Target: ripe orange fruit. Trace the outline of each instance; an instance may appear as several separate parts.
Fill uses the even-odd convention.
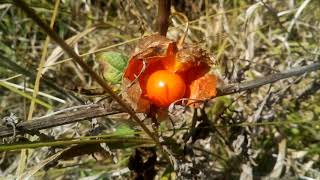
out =
[[[152,103],[153,104],[159,107],[167,107],[173,102],[184,97],[186,89],[186,85],[184,81],[179,75],[167,70],[160,70],[155,72],[150,75],[147,81],[146,90],[146,94],[148,98]]]

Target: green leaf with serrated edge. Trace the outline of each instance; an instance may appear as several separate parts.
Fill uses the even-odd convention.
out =
[[[100,66],[101,73],[106,80],[113,84],[115,84],[120,83],[120,82],[122,78],[123,72],[127,65],[128,59],[128,57],[122,53],[110,51],[111,52],[106,52],[100,53],[97,57],[98,62]]]

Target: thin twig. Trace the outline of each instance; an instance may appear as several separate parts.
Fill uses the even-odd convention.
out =
[[[273,83],[279,80],[288,78],[294,76],[298,76],[303,74],[309,72],[315,71],[320,69],[320,63],[314,63],[309,65],[296,68],[283,72],[278,73],[267,76],[253,80],[245,82],[234,84],[230,84],[219,88],[218,95],[216,96],[222,96],[236,93],[252,89],[268,84]]]
[[[30,121],[24,121],[20,123],[18,123],[15,127],[16,132],[15,133],[13,128],[4,126],[0,126],[0,137],[6,137],[14,135],[14,133],[19,134],[32,133],[39,130],[44,129],[50,128],[73,123],[93,118],[98,117],[100,117],[110,115],[122,112],[120,109],[116,109],[106,108],[102,106],[100,106],[96,104],[91,104],[93,105],[86,105],[85,107],[81,107],[81,109],[75,109],[65,112],[59,113],[55,113],[50,116],[47,115],[39,118],[36,118]]]

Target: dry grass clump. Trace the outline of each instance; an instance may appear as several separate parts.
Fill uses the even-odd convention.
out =
[[[2,138],[3,142],[0,146],[0,178],[7,179],[25,178],[31,176],[36,179],[122,179],[143,177],[147,178],[168,179],[184,178],[217,179],[304,179],[320,177],[319,143],[320,89],[319,70],[304,75],[290,78],[247,91],[213,99],[206,103],[199,109],[175,109],[171,112],[173,122],[161,122],[159,129],[169,156],[175,166],[173,169],[168,160],[154,144],[124,112],[34,132],[33,135]],[[220,75],[225,84],[238,83],[251,80],[297,67],[319,62],[320,22],[320,2],[307,0],[273,1],[275,0],[254,2],[241,0],[201,1],[186,1],[178,0],[173,2],[171,19],[167,38],[179,39],[185,31],[185,15],[190,23],[185,42],[195,44],[205,49],[216,58],[216,62],[212,70]],[[88,74],[68,57],[61,48],[51,40],[45,45],[46,34],[17,7],[8,0],[0,4],[0,109],[1,117],[7,117],[12,113],[20,120],[27,119],[31,100],[36,101],[33,117],[58,115],[52,113],[57,111],[61,113],[76,111],[84,105],[98,102],[110,107],[118,107]],[[58,12],[53,29],[92,67],[98,72],[96,54],[106,51],[115,51],[130,55],[141,36],[156,33],[156,2],[148,0],[128,1],[61,1],[58,10],[54,11],[55,3],[41,0],[27,2],[46,23],[50,23],[53,12]],[[34,90],[39,64],[44,50],[47,49],[41,74],[39,92],[36,98],[31,97]],[[113,85],[114,90],[120,94],[121,89],[120,85]],[[20,149],[34,147],[25,153],[20,153]],[[151,130],[150,122],[146,118],[145,122]],[[10,147],[11,151],[2,150]],[[27,158],[24,163],[21,157]]]

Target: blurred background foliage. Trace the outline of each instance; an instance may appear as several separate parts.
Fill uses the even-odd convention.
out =
[[[98,122],[88,121],[52,128],[41,132],[53,138],[49,141],[36,136],[22,137],[3,139],[2,148],[13,142],[25,144],[49,142],[29,151],[25,175],[32,174],[34,179],[129,179],[141,177],[149,178],[154,176],[158,179],[170,179],[195,177],[216,179],[261,178],[304,179],[320,177],[320,126],[319,122],[320,108],[320,72],[316,71],[299,77],[290,78],[246,92],[217,98],[207,103],[202,110],[187,109],[185,113],[173,119],[176,132],[172,137],[165,139],[166,143],[175,150],[173,154],[182,168],[176,174],[167,161],[148,139],[144,139],[141,131],[127,116],[119,115],[98,118]],[[237,0],[173,0],[172,11],[184,13],[191,23],[185,42],[195,44],[205,49],[216,58],[216,64],[211,70],[219,74],[225,84],[250,80],[319,61],[320,23],[320,1],[312,0],[263,1]],[[156,32],[156,16],[157,2],[152,0],[120,1],[115,0],[101,1],[85,0],[79,1],[61,0],[53,29],[93,68],[99,70],[96,58],[101,52],[114,51],[130,56],[139,38]],[[0,110],[1,118],[13,113],[20,119],[26,119],[30,102],[23,93],[25,88],[33,89],[39,63],[47,35],[29,18],[9,1],[0,0],[0,72],[1,82],[20,91],[13,91],[0,84]],[[49,104],[51,109],[37,104],[34,116],[39,117],[55,111],[90,102],[97,102],[102,97],[82,93],[96,91],[100,87],[52,41],[50,41],[41,80],[39,92],[49,96],[37,96],[37,99]],[[17,170],[21,153],[17,150],[0,152],[0,179],[14,179],[18,177]],[[28,0],[27,2],[36,12],[42,20],[49,24],[56,1]],[[184,20],[180,16],[172,15],[167,38],[176,39],[182,36],[185,26]],[[63,143],[95,135],[105,135],[106,140],[92,145],[89,138],[81,145],[63,145]],[[193,117],[199,118],[206,127],[195,127],[194,131],[189,129]],[[164,134],[172,134],[170,122],[162,122],[161,127]],[[193,138],[192,143],[182,140],[189,135]],[[115,84],[114,89],[120,93],[122,86]],[[59,146],[51,147],[55,141],[63,142]],[[56,158],[44,160],[60,152]],[[144,168],[135,170],[135,163]],[[130,137],[124,142],[121,137]]]

